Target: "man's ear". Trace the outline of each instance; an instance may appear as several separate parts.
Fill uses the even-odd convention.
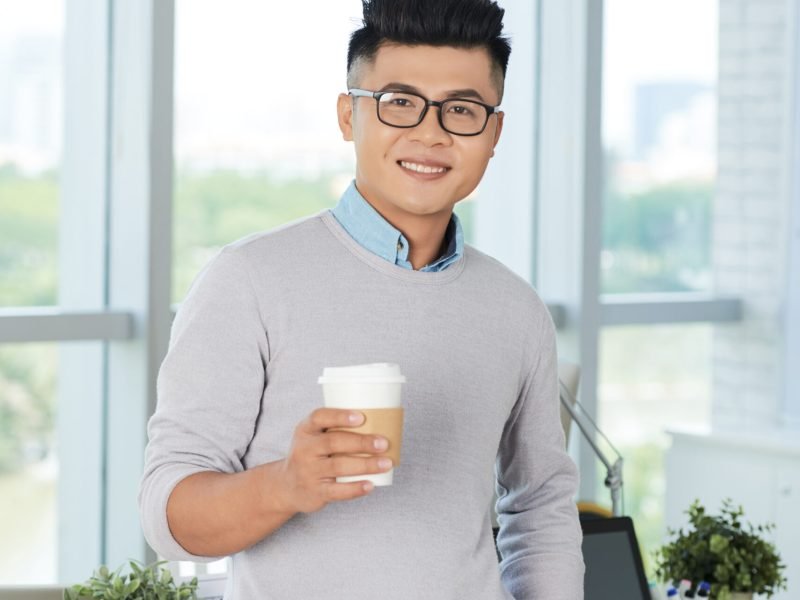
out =
[[[502,131],[503,125],[504,112],[501,111],[497,113],[497,120],[492,147],[491,156],[494,156],[494,150],[499,140]]]
[[[347,94],[342,93],[338,95],[337,104],[338,123],[344,139],[346,141],[353,141],[353,100],[351,96]]]

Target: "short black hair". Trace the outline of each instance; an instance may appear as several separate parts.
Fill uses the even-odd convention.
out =
[[[502,35],[504,10],[494,0],[362,0],[363,12],[363,26],[351,34],[347,58],[348,86],[354,84],[352,67],[360,61],[373,61],[382,44],[389,43],[415,45],[448,46],[462,48],[486,48],[489,53],[501,95],[511,49],[509,39]]]

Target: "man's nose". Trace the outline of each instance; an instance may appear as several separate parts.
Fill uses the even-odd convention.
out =
[[[440,124],[439,119],[439,112],[440,108],[435,106],[429,106],[427,111],[422,121],[416,126],[410,129],[410,138],[419,140],[428,145],[433,145],[437,143],[447,143],[451,141],[451,134],[444,130]]]

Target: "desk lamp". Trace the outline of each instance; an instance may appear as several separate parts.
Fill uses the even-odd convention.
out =
[[[622,516],[623,512],[622,508],[621,495],[623,480],[622,476],[623,458],[606,436],[589,416],[587,412],[563,382],[559,380],[561,402],[573,421],[577,424],[582,434],[596,455],[606,468],[607,475],[604,481],[606,487],[610,490],[613,516]],[[597,432],[608,444],[616,456],[616,460],[612,463],[606,454],[599,447],[594,437],[587,427],[587,423],[591,425],[593,431]],[[575,408],[576,404],[580,409],[579,413]]]

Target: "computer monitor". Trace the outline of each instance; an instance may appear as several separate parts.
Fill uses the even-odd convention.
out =
[[[585,566],[584,595],[585,600],[650,600],[650,595],[642,561],[632,522],[628,517],[582,519],[583,539],[582,547]]]

